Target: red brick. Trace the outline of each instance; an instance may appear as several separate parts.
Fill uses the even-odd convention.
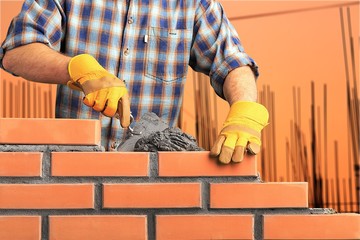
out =
[[[91,240],[97,240],[101,239],[108,240],[129,239],[130,240],[147,239],[147,221],[146,216],[129,216],[125,215],[119,216],[114,215],[102,216],[99,215],[95,216],[49,216],[49,232],[50,240],[78,240],[82,239]]]
[[[190,239],[253,239],[253,215],[171,215],[167,216],[156,216],[156,239],[158,240],[181,239],[183,240]]]
[[[37,177],[41,176],[42,170],[41,172],[42,158],[42,153],[36,152],[0,152],[0,176],[11,177]]]
[[[210,207],[213,208],[291,208],[306,208],[308,205],[308,196],[307,183],[212,183],[210,186]]]
[[[0,118],[0,143],[5,144],[48,144],[71,145],[100,145],[101,137],[101,126],[99,120],[77,119],[39,119],[13,118]]]
[[[89,209],[94,207],[94,188],[93,184],[0,184],[0,209],[80,209]]]
[[[159,152],[159,176],[165,177],[169,177],[173,176],[175,177],[192,176],[257,176],[257,162],[255,156],[247,155],[242,163],[222,164],[218,162],[217,158],[211,158],[208,151],[202,152]]]
[[[200,183],[152,183],[148,184],[140,183],[129,184],[104,184],[103,199],[104,208],[192,208],[201,206],[201,202]]]
[[[0,239],[5,240],[41,240],[41,216],[0,216]]]
[[[53,152],[52,155],[51,167],[53,176],[148,176],[149,168],[149,153],[137,153],[131,152],[127,153],[121,152]]]
[[[360,239],[360,214],[335,214],[333,215],[264,215],[264,239]]]

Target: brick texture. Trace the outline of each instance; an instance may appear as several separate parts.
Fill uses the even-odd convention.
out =
[[[53,152],[51,166],[53,176],[148,176],[149,168],[149,153],[131,153],[109,152],[99,152],[95,153],[91,152]]]
[[[0,184],[0,209],[72,209],[76,208],[85,209],[94,207],[94,186],[91,184]]]
[[[212,183],[210,186],[210,207],[213,208],[304,208],[308,207],[307,183]]]
[[[195,177],[204,176],[257,176],[257,168],[256,164],[257,162],[255,156],[247,155],[244,160],[241,164],[228,164],[226,165],[218,163],[217,159],[211,158],[208,151],[202,152],[188,152],[180,154],[176,152],[159,152],[159,176],[166,177],[176,177],[197,176]]]
[[[37,177],[41,176],[42,172],[42,158],[43,154],[38,152],[0,152],[0,176],[7,177]]]
[[[137,184],[105,184],[104,187],[103,200],[105,208],[193,208],[201,206],[200,183],[155,183],[149,184],[139,183]]]
[[[336,214],[332,215],[264,215],[264,239],[360,239],[360,218],[358,214]]]
[[[156,216],[156,240],[182,239],[253,239],[253,216],[249,215],[172,215],[168,216]]]
[[[3,240],[41,240],[41,217],[37,216],[0,216],[0,239]]]
[[[0,118],[0,144],[42,144],[49,145],[47,144],[70,145],[99,145],[101,140],[100,130],[101,128],[99,120],[92,120],[60,119],[33,119],[11,118]]]
[[[336,214],[332,209],[308,209],[308,183],[262,183],[258,176],[255,156],[247,156],[242,163],[225,165],[219,164],[215,158],[209,158],[209,152],[161,152],[155,153],[101,152],[100,141],[100,122],[92,120],[42,119],[0,119],[0,240],[37,240],[41,239],[60,240],[105,240],[120,239],[128,240],[147,239],[152,240],[221,239],[343,239],[351,240],[360,239],[360,214]]]
[[[98,240],[102,239],[107,240],[112,240],[127,239],[136,240],[147,239],[147,221],[146,216],[129,216],[125,215],[119,216],[109,216],[84,216],[49,216],[49,240],[78,240],[82,239],[91,240]]]

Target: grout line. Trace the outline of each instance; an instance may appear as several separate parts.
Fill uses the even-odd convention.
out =
[[[205,210],[200,208],[112,208],[110,209],[101,209],[100,212],[94,209],[0,209],[0,216],[26,215],[31,216],[36,215],[36,216],[40,215],[44,216],[53,215],[119,215],[146,215],[150,214],[165,215],[172,214],[170,215],[195,214],[247,214],[270,215],[310,215],[314,214],[325,215],[331,215],[336,213],[330,209],[322,209],[314,210],[306,208],[299,209],[297,208],[282,208],[276,209],[270,208],[256,209],[252,208],[212,209]]]
[[[263,240],[263,228],[264,220],[263,215],[255,212],[254,214],[254,218],[253,225],[254,223],[253,230],[253,239],[258,240]]]
[[[99,213],[102,209],[103,203],[103,184],[99,183],[95,183],[94,192],[94,207],[95,211],[99,211]]]
[[[41,216],[41,240],[45,240],[49,239],[50,235],[49,237],[49,216],[47,215],[43,216],[45,215]]]
[[[201,184],[201,207],[204,211],[205,212],[209,211],[210,205],[210,183],[206,181],[202,181]]]
[[[151,213],[147,215],[147,234],[148,240],[152,240],[156,239],[156,217],[154,213]]]
[[[51,175],[51,152],[49,151],[44,151],[42,154],[42,177],[40,178],[45,179],[50,179]]]
[[[153,179],[159,177],[159,163],[158,158],[159,160],[158,153],[156,152],[150,152],[149,155],[149,175],[150,179]]]

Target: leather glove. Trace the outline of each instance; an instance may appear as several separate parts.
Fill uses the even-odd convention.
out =
[[[268,123],[269,114],[267,110],[263,105],[253,102],[238,101],[231,105],[229,113],[221,131],[211,150],[210,154],[213,156],[219,156],[219,162],[226,164],[232,160],[234,162],[240,162],[243,160],[246,150],[253,154],[259,153],[261,144],[261,131]]]
[[[121,127],[125,128],[130,125],[130,104],[127,90],[124,82],[112,74],[107,71],[97,62],[95,58],[87,54],[82,54],[76,56],[71,59],[68,65],[68,71],[71,78],[66,85],[75,90],[80,90],[84,92],[85,96],[83,100],[84,104],[105,115],[105,116],[112,117],[118,114],[120,118]]]

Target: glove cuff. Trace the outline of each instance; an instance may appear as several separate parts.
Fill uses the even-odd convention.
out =
[[[235,123],[241,122],[259,132],[265,127],[268,123],[269,114],[265,106],[255,102],[239,101],[232,104],[227,118],[224,124],[226,126]]]
[[[72,81],[76,82],[82,85],[85,82],[92,79],[97,79],[107,75],[109,75],[109,73],[99,64],[95,58],[88,54],[81,54],[71,58],[71,59],[68,65],[68,71]]]

